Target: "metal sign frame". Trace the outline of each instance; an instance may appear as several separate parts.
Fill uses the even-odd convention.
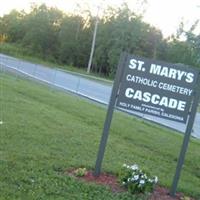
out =
[[[103,159],[107,141],[110,127],[112,119],[114,109],[116,100],[118,94],[119,86],[120,85],[124,69],[123,71],[123,68],[124,64],[126,61],[127,55],[126,53],[122,53],[120,56],[119,64],[118,65],[116,74],[114,82],[110,99],[107,112],[106,119],[105,119],[103,131],[100,144],[95,167],[94,176],[98,176],[100,175],[101,167]]]
[[[126,66],[129,55],[129,54],[123,52],[120,57],[120,58],[114,82],[110,99],[104,125],[103,131],[100,143],[98,152],[95,166],[94,175],[96,177],[100,175],[102,163],[104,155],[108,137],[114,109],[120,88],[120,83],[121,85],[122,78],[125,72],[124,66]],[[176,191],[181,172],[184,163],[186,152],[188,147],[189,141],[193,126],[195,117],[197,110],[198,104],[200,97],[200,71],[198,71],[197,82],[196,88],[194,88],[193,97],[192,99],[190,113],[184,138],[179,157],[177,164],[176,171],[173,180],[172,186],[170,192],[170,196],[175,196]]]
[[[197,110],[200,97],[200,73],[199,71],[198,77],[197,86],[196,86],[193,98],[193,101],[189,118],[187,125],[184,138],[181,149],[177,165],[176,170],[173,181],[170,193],[171,196],[175,196],[176,191],[182,168],[182,167],[184,163],[185,157],[189,142],[190,136],[192,131],[195,118]]]

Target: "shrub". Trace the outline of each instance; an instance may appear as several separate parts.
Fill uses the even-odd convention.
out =
[[[79,168],[74,171],[75,176],[80,177],[86,176],[85,175],[87,170],[85,169],[87,168]]]
[[[148,173],[143,171],[144,170],[139,169],[138,165],[135,164],[130,166],[125,164],[124,164],[119,174],[120,183],[129,190],[132,194],[141,193],[152,192],[156,183],[158,182],[158,178],[156,176],[152,177],[150,177]]]

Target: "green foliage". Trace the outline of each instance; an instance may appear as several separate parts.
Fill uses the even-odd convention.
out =
[[[0,44],[0,51],[1,53],[5,53],[9,55],[19,56],[22,55],[31,55],[31,52],[26,49],[22,48],[22,46],[20,45],[12,45],[8,43],[4,43]]]
[[[169,60],[174,63],[183,63],[187,65],[189,65],[196,66],[195,55],[193,54],[191,46],[188,43],[174,39],[174,41],[169,43],[168,44],[168,48],[166,49],[165,60]]]
[[[7,36],[7,40],[10,42],[19,42],[23,39],[25,32],[23,25],[23,21],[25,14],[24,12],[20,12],[15,10],[13,10],[7,15],[3,15],[5,16],[1,18],[1,34],[3,34]]]
[[[132,194],[143,193],[150,193],[153,191],[154,187],[158,180],[158,178],[157,177],[153,177],[153,178],[149,176],[149,173],[142,171],[144,170],[139,169],[138,165],[135,164],[130,166],[125,164],[124,164],[119,174],[120,183],[129,190]]]
[[[47,8],[44,4],[40,6],[32,8],[33,9],[31,13],[26,15],[24,19],[24,26],[26,30],[25,35],[23,38],[22,43],[25,47],[27,47],[38,54],[40,54],[44,59],[47,58],[56,59],[57,55],[58,43],[58,37],[57,39],[58,32],[60,28],[60,22],[62,19],[62,12],[54,8]]]
[[[74,171],[75,176],[80,177],[86,176],[85,175],[87,171],[86,168],[79,168]]]
[[[123,51],[127,51],[127,52],[142,56],[152,57],[156,58],[156,54],[157,48],[162,41],[162,36],[161,32],[147,24],[143,22],[141,16],[136,15],[135,13],[130,11],[126,4],[121,8],[116,10],[111,8],[107,10],[106,16],[99,24],[99,28],[97,36],[96,50],[95,57],[96,71],[99,70],[99,72],[104,73],[111,76],[114,76],[119,58],[120,53]]]
[[[58,36],[59,48],[59,62],[68,64],[69,65],[86,67],[89,56],[90,42],[90,38],[93,36],[88,28],[84,28],[85,24],[85,23],[82,17],[78,16],[65,16],[61,24],[60,29]]]
[[[180,23],[179,28],[177,31],[177,35],[172,37],[170,42],[168,42],[167,51],[165,51],[165,59],[174,62],[178,63],[182,63],[193,66],[198,67],[200,67],[200,31],[198,34],[194,34],[195,28],[196,30],[199,22],[199,20],[198,20],[188,29],[190,30],[185,30],[184,23],[182,22]],[[185,40],[181,40],[181,38],[185,38]]]

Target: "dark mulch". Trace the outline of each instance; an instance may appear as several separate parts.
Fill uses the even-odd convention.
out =
[[[91,171],[87,171],[84,177],[76,177],[77,178],[81,180],[83,180],[87,182],[93,182],[97,184],[100,184],[105,186],[109,186],[113,192],[125,192],[126,190],[122,187],[120,185],[118,181],[116,176],[106,173],[101,173],[100,176],[96,177],[93,176],[93,172]],[[175,197],[171,197],[169,194],[169,190],[166,188],[159,186],[157,186],[151,195],[148,200],[182,200],[184,199],[184,195],[181,193],[177,193]],[[73,176],[75,177],[74,172],[75,170],[76,169],[72,169],[67,171],[68,175]],[[187,198],[187,200],[195,200],[192,198]]]
[[[163,187],[157,186],[154,190],[152,194],[149,199],[150,200],[182,200],[184,199],[184,195],[181,193],[177,193],[175,197],[171,197],[169,194],[169,190]],[[190,200],[192,200],[191,198]]]

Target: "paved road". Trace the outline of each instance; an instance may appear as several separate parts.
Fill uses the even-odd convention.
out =
[[[89,78],[78,74],[74,74],[54,68],[51,68],[36,64],[35,64],[18,59],[2,54],[0,54],[0,64],[2,69],[17,72],[26,76],[28,76],[40,81],[42,81],[60,88],[73,92],[91,99],[101,103],[108,104],[111,92],[112,86],[108,84],[104,84],[96,80],[88,79]],[[158,122],[166,126],[179,131],[184,132],[186,127],[184,124],[148,115],[145,115],[135,112],[133,114],[155,122]],[[197,113],[194,125],[194,130],[192,134],[195,137],[200,138],[200,113]]]

